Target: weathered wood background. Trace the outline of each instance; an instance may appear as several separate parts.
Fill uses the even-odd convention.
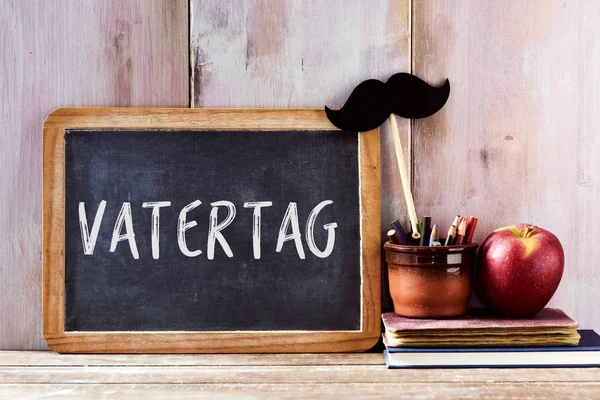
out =
[[[600,211],[600,139],[596,138],[598,128],[600,52],[595,44],[600,38],[600,3],[593,1],[521,0],[484,2],[432,0],[329,1],[255,0],[227,2],[215,0],[37,1],[8,0],[0,3],[0,94],[2,99],[0,145],[0,250],[0,349],[46,349],[41,332],[41,126],[46,115],[58,106],[272,107],[341,107],[353,86],[370,76],[384,80],[394,72],[411,70],[434,85],[449,77],[453,88],[448,105],[435,117],[410,124],[402,120],[401,133],[412,160],[413,182],[418,214],[430,214],[444,225],[456,212],[482,216],[477,239],[496,227],[518,222],[533,222],[556,233],[565,246],[567,262],[564,280],[551,304],[566,310],[586,327],[600,329],[600,316],[595,305],[600,302],[600,278],[594,273],[600,260],[600,246],[594,246],[593,234]],[[382,133],[382,225],[405,213],[398,176],[395,168],[390,135],[386,125]]]
[[[550,304],[563,309],[586,327],[600,330],[600,273],[600,246],[595,244],[595,230],[600,220],[600,81],[598,73],[600,69],[600,2],[593,0],[564,1],[530,0],[481,2],[462,0],[458,1],[413,1],[413,59],[414,73],[433,83],[448,76],[453,86],[449,102],[438,115],[413,123],[415,197],[420,210],[427,210],[437,219],[449,221],[455,213],[469,213],[483,217],[475,239],[480,240],[494,228],[521,222],[536,224],[555,233],[563,244],[566,258],[565,273],[559,289]]]
[[[46,1],[24,0],[0,1],[0,103],[0,233],[0,349],[47,349],[41,333],[41,267],[42,125],[46,116],[55,108],[66,106],[111,106],[188,107],[188,0],[144,1],[99,0],[89,1],[54,0]]]
[[[219,0],[192,0],[190,4],[191,23],[192,107],[298,107],[321,108],[325,105],[334,108],[341,107],[354,87],[363,80],[374,77],[385,81],[393,72],[410,70],[410,15],[409,0],[371,0],[367,8],[360,0],[275,1],[263,0],[240,2],[226,2]],[[381,162],[384,172],[381,176],[382,226],[387,230],[391,221],[405,214],[399,174],[397,170],[390,129],[385,123],[381,132]],[[409,124],[407,120],[398,119],[406,156],[408,160]],[[384,293],[383,307],[390,302]],[[382,286],[388,286],[384,275]]]

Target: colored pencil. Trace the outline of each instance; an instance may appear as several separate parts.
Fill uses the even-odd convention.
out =
[[[388,230],[387,234],[389,241],[393,244],[399,244],[399,242],[397,238],[396,237],[396,231],[393,229],[389,230]]]
[[[454,218],[454,219],[451,225],[455,225],[458,228],[460,224],[461,217],[460,215],[456,215]]]
[[[448,232],[446,240],[444,245],[447,246],[451,245],[453,244],[457,234],[457,228],[455,225],[451,225],[451,226]]]
[[[440,246],[441,244],[439,240],[439,229],[437,224],[434,224],[432,230],[431,228],[431,233],[430,237],[429,246]]]
[[[461,218],[460,215],[456,215],[454,218],[450,228],[451,230],[453,225],[455,227],[454,228],[452,236],[450,240],[449,241],[447,237],[445,244],[446,246],[450,245],[454,245],[456,241],[457,232],[458,226],[459,228]],[[450,231],[449,229],[448,236],[450,236]]]
[[[465,241],[467,245],[468,244],[472,243],[472,241],[476,227],[479,219],[473,216],[469,216],[467,222],[467,229]]]
[[[396,239],[398,240],[399,244],[406,245],[408,244],[408,237],[406,233],[398,220],[396,220],[391,222],[391,225],[394,230],[396,235]]]
[[[456,245],[460,245],[464,244],[466,231],[467,226],[467,222],[466,218],[462,218],[458,230],[456,241]]]
[[[420,246],[428,246],[428,241],[430,237],[431,231],[431,217],[429,216],[424,216],[423,219],[422,226],[423,226],[419,243]]]

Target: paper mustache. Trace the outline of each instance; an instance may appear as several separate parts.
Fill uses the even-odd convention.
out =
[[[335,126],[343,130],[363,132],[377,128],[393,113],[405,118],[415,119],[424,118],[434,114],[442,108],[448,99],[450,91],[450,84],[448,78],[441,87],[434,87],[417,77],[408,73],[397,73],[390,77],[386,83],[375,79],[363,81],[354,89],[343,107],[339,110],[332,110],[327,107],[325,109],[328,118]]]

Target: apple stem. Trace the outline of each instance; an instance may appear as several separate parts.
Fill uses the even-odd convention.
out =
[[[535,226],[528,226],[526,230],[523,236],[523,237],[527,238],[530,237],[533,232],[537,227]]]

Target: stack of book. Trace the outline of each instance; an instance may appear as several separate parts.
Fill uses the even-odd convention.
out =
[[[385,329],[383,340],[386,347],[384,354],[388,368],[496,367],[515,367],[600,366],[600,336],[591,330],[577,330],[579,324],[560,310],[547,308],[532,318],[522,319],[503,318],[487,314],[485,310],[472,310],[468,316],[454,319],[419,319],[405,318],[393,313],[384,313],[382,317]]]

